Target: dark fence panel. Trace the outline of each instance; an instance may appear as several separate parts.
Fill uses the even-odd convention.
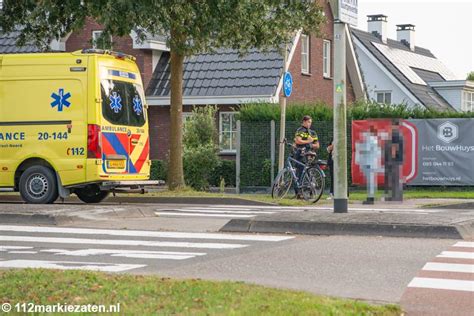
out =
[[[251,122],[241,121],[241,171],[240,175],[241,187],[270,187],[271,183],[271,122]],[[321,147],[318,153],[319,159],[327,159],[327,153],[326,149],[333,137],[333,125],[332,121],[314,121],[312,127],[318,135]],[[286,137],[288,141],[293,141],[296,129],[300,126],[300,122],[292,121],[286,123]],[[277,174],[278,162],[279,134],[279,121],[275,122],[275,146],[276,150],[275,165],[275,175]],[[348,173],[350,178],[351,146],[351,126],[349,122],[347,127],[348,145]],[[327,186],[329,189],[329,174],[327,171]],[[287,148],[285,158],[289,153]]]

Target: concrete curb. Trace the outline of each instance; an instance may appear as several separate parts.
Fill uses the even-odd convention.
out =
[[[70,216],[47,214],[40,214],[18,213],[0,213],[0,223],[5,224],[26,224],[49,225],[60,225],[69,224],[74,222],[80,220],[77,216]]]
[[[402,237],[421,238],[465,239],[468,240],[473,238],[474,222],[455,225],[428,225],[406,224],[395,223],[391,224],[369,223],[348,223],[326,222],[292,221],[279,221],[247,219],[232,219],[219,230],[223,232],[262,233],[284,233],[310,235],[347,235],[370,236]]]
[[[20,212],[22,211],[14,212],[0,212],[0,223],[5,224],[20,224],[43,225],[61,225],[72,224],[78,222],[112,220],[122,219],[125,220],[132,218],[141,218],[154,217],[156,216],[154,210],[150,209],[144,209],[139,207],[118,212],[112,208],[109,212],[98,214],[92,214],[85,211],[81,215],[81,211],[74,211],[75,214],[71,215],[66,212],[57,214],[53,213],[43,213],[39,212],[35,213],[31,212]]]
[[[200,197],[153,197],[149,196],[133,197],[118,196],[114,197],[110,197],[103,201],[103,206],[108,203],[127,204],[200,204],[231,205],[250,206],[276,206],[274,204],[238,198]],[[19,203],[23,204],[23,202],[19,196],[0,196],[0,202],[7,203]],[[66,201],[80,204],[84,204],[80,200],[75,197],[70,197]],[[62,204],[59,200],[54,204]],[[96,205],[101,205],[101,204],[93,204]]]

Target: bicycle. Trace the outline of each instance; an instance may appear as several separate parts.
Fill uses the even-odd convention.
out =
[[[303,196],[304,200],[315,203],[320,199],[324,191],[325,183],[325,175],[324,170],[328,163],[322,160],[316,159],[316,153],[312,151],[306,151],[302,153],[306,159],[306,163],[302,163],[294,158],[294,148],[293,144],[288,144],[285,139],[285,144],[293,148],[290,154],[287,158],[285,166],[278,174],[273,182],[272,191],[272,198],[277,199],[281,199],[285,197],[293,184],[294,183],[296,190]],[[296,174],[296,164],[304,168],[299,178],[298,178]]]

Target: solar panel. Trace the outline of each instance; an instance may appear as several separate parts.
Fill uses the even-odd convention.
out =
[[[414,72],[411,67],[425,70],[437,73],[442,76],[446,80],[457,80],[455,76],[442,62],[437,59],[417,54],[412,52],[390,47],[379,43],[372,42],[373,45],[404,75],[406,76],[409,81],[415,84],[426,85],[423,79]]]

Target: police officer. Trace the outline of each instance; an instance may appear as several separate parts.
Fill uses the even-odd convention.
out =
[[[318,137],[315,131],[311,129],[312,122],[312,118],[307,115],[302,118],[302,125],[296,130],[295,137],[296,152],[295,153],[295,159],[303,163],[305,163],[303,152],[304,151],[316,150],[320,148]],[[298,164],[296,167],[296,174],[299,179],[303,171],[304,167]],[[295,185],[295,194],[300,195]]]

